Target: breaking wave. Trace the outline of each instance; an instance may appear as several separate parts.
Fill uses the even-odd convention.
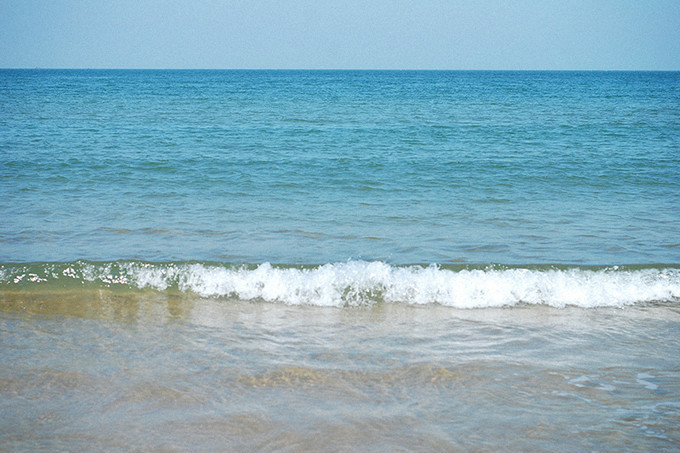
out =
[[[243,265],[191,262],[167,263],[151,263],[136,261],[122,261],[103,263],[78,261],[70,263],[11,264],[0,265],[0,291],[85,287],[115,288],[133,290],[176,291],[207,297],[218,297],[301,305],[332,306],[364,306],[378,303],[435,304],[458,308],[507,307],[522,304],[539,304],[557,307],[572,305],[582,307],[620,307],[633,304],[660,302],[671,303],[680,302],[680,269],[676,266],[621,266],[594,268],[559,266],[539,266],[511,267],[495,265],[489,266],[396,266],[381,262],[352,261],[314,266],[288,266],[265,263],[258,265]]]

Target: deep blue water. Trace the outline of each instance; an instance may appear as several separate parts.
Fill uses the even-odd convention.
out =
[[[598,265],[680,263],[680,72],[216,71],[1,70],[0,79],[0,262],[17,262],[133,259],[155,261],[195,260],[240,263],[320,264],[353,260],[380,260],[391,264],[470,263]]]

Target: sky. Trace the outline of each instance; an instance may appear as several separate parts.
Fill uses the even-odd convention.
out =
[[[50,68],[345,69],[464,69],[535,70],[680,70],[680,0],[334,0],[29,0],[0,0],[0,68]]]

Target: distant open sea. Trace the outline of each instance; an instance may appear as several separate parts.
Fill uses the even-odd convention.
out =
[[[680,451],[680,72],[4,70],[0,70],[0,451]]]

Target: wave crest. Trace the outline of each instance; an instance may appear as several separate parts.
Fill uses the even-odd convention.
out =
[[[149,289],[160,291],[175,290],[207,297],[237,298],[243,300],[275,302],[294,305],[341,306],[363,306],[377,303],[436,304],[459,308],[475,308],[513,306],[520,304],[540,304],[558,307],[569,305],[584,307],[618,307],[639,303],[680,301],[680,269],[672,267],[628,269],[615,267],[599,269],[567,268],[501,268],[497,267],[448,269],[437,266],[394,266],[381,262],[363,262],[353,261],[310,267],[294,267],[276,266],[266,263],[256,266],[195,263],[158,263],[128,262],[94,263],[79,261],[73,263],[0,266],[0,288],[32,289],[37,285],[118,287],[136,290]]]

